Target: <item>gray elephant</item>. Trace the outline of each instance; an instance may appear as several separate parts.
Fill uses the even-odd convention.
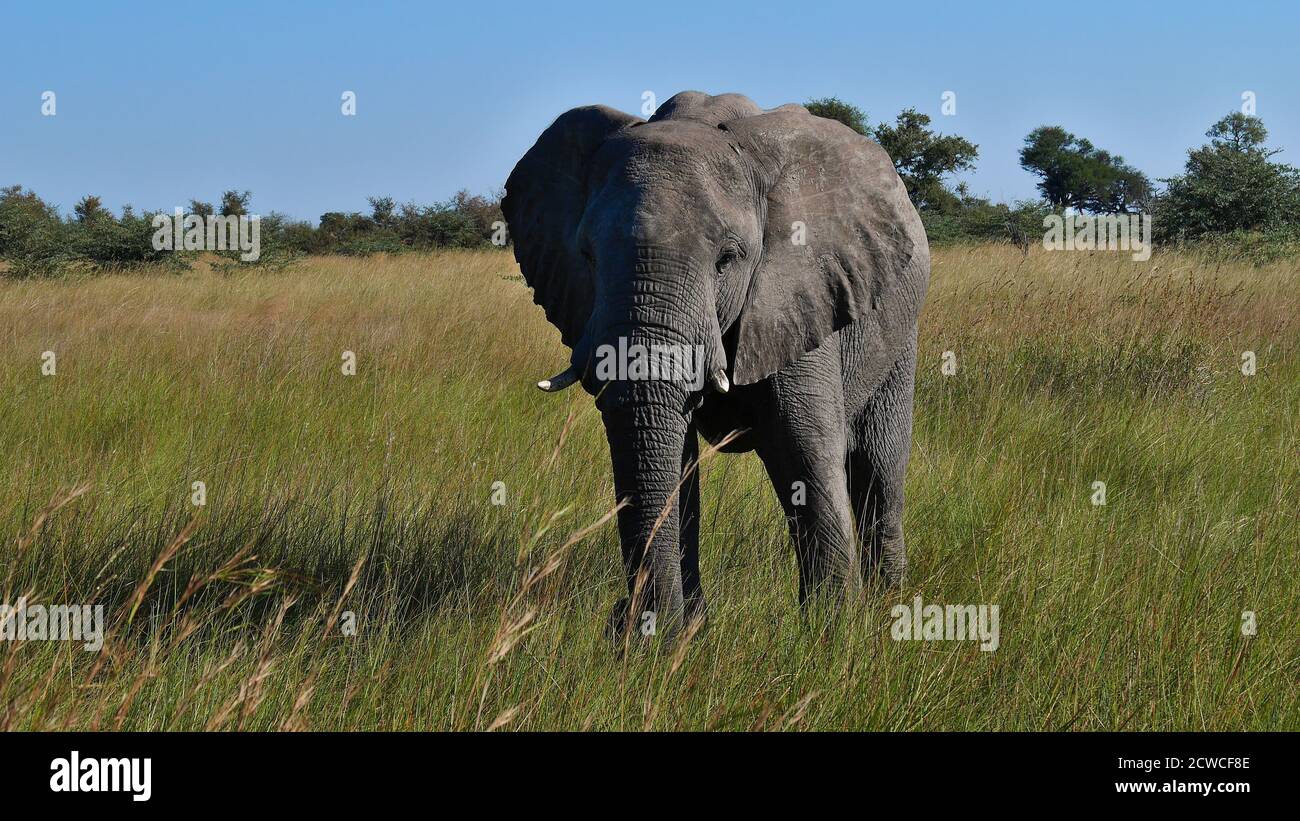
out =
[[[568,369],[538,387],[556,391],[579,381],[594,397],[608,435],[616,495],[625,502],[618,523],[629,594],[611,618],[617,627],[642,624],[651,612],[659,633],[672,633],[706,612],[698,558],[700,511],[697,433],[714,445],[739,431],[721,450],[758,453],[782,502],[798,559],[801,603],[823,593],[838,601],[855,596],[874,573],[897,585],[906,568],[903,530],[904,476],[909,456],[918,316],[929,280],[929,248],[922,225],[889,158],[880,147],[838,122],[814,116],[797,104],[764,111],[743,95],[684,92],[672,97],[647,121],[601,106],[575,108],[557,118],[513,169],[502,205],[521,271],[572,354]],[[689,368],[615,366],[609,355],[690,350]]]

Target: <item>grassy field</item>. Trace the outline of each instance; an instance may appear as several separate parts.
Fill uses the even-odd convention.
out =
[[[754,456],[717,456],[704,464],[702,568],[713,617],[707,630],[674,647],[611,646],[600,629],[622,587],[612,494],[604,432],[586,394],[542,395],[532,382],[559,370],[567,355],[503,252],[311,259],[286,270],[0,283],[0,602],[103,603],[111,634],[101,654],[68,642],[0,642],[0,729],[580,729],[1300,730],[1300,279],[1294,261],[1253,269],[1160,252],[1143,264],[1122,255],[979,248],[938,249],[923,320],[907,516],[911,576],[905,590],[866,599],[833,625],[798,614],[794,559],[771,488]],[[982,653],[974,642],[893,642],[889,607],[918,595],[937,603],[998,603],[1001,647]],[[1093,482],[1106,482],[1107,505],[1092,505]],[[1243,636],[1243,611],[1256,613],[1257,635]],[[1258,372],[1242,375],[1242,352],[1254,351]],[[943,351],[955,353],[958,373],[941,374]],[[344,351],[356,353],[356,376],[342,373]],[[42,375],[43,352],[55,352],[56,374]],[[494,482],[504,483],[505,505],[492,505]],[[193,505],[194,482],[204,482],[205,505]]]

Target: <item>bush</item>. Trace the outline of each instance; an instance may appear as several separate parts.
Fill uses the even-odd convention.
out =
[[[1012,205],[991,203],[986,199],[962,197],[960,207],[949,212],[921,211],[921,217],[931,245],[946,245],[964,242],[1006,242],[1023,247],[1040,240],[1043,233],[1043,218],[1052,211],[1045,203],[1023,202]]]
[[[128,206],[119,220],[107,212],[101,212],[86,220],[68,225],[69,231],[68,242],[72,250],[72,258],[79,262],[100,270],[117,270],[149,264],[165,264],[169,266],[184,267],[182,259],[170,251],[153,249],[152,239],[157,230],[153,225],[154,212],[138,215]]]
[[[390,197],[370,197],[371,214],[332,212],[322,215],[318,226],[273,212],[260,218],[261,255],[257,261],[242,262],[239,250],[214,252],[227,261],[222,267],[281,265],[308,254],[362,255],[442,248],[490,247],[495,224],[505,222],[500,207],[501,191],[484,197],[462,190],[447,201],[423,207],[411,202],[398,208]],[[8,261],[7,277],[53,276],[72,270],[100,271],[159,264],[175,268],[186,268],[187,252],[153,249],[155,211],[137,215],[129,205],[118,218],[103,207],[99,198],[89,194],[76,204],[73,218],[64,220],[56,209],[19,185],[0,189],[0,260]],[[220,208],[199,200],[191,200],[189,212],[200,216],[249,214],[250,193],[232,190],[222,193]]]
[[[279,213],[274,212],[261,219],[261,239],[264,259],[269,253],[278,259],[288,259],[326,252],[321,235],[309,222],[291,219]]]
[[[495,223],[504,224],[505,220],[501,207],[504,191],[499,189],[488,196],[472,195],[462,188],[445,207],[468,218],[475,234],[480,240],[491,243]]]
[[[63,270],[73,257],[69,239],[69,230],[59,217],[56,209],[46,204],[32,192],[17,185],[0,189],[0,258],[10,262],[7,276],[23,278],[55,275]]]
[[[1184,174],[1165,180],[1168,188],[1156,202],[1154,227],[1158,239],[1174,242],[1199,239],[1212,235],[1226,235],[1235,243],[1252,234],[1282,236],[1300,225],[1300,171],[1291,166],[1270,160],[1277,151],[1264,148],[1267,132],[1259,118],[1235,112],[1223,118],[1207,131],[1211,143],[1189,152]]]
[[[440,247],[464,248],[483,244],[471,215],[450,209],[444,205],[418,207],[413,204],[402,205],[399,226],[402,241],[409,247],[422,250]]]
[[[501,193],[485,196],[472,195],[462,189],[449,201],[426,206],[409,203],[397,207],[391,198],[371,196],[372,215],[333,212],[322,215],[317,238],[313,243],[313,252],[363,255],[382,252],[392,253],[407,250],[429,250],[439,248],[470,248],[490,246],[494,223],[504,220],[500,207]],[[305,239],[307,226],[295,229]]]

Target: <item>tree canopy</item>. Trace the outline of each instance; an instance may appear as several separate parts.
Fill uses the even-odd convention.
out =
[[[1164,180],[1166,188],[1159,202],[1156,217],[1157,231],[1166,238],[1193,239],[1207,234],[1271,229],[1300,221],[1300,171],[1293,167],[1270,159],[1279,151],[1266,149],[1267,131],[1259,118],[1236,112],[1219,119],[1206,133],[1210,143],[1189,151],[1183,174]]]
[[[951,174],[973,168],[978,155],[978,146],[961,137],[936,134],[930,127],[931,118],[911,108],[900,113],[893,125],[882,123],[873,129],[869,127],[867,115],[859,108],[836,97],[825,97],[808,101],[805,106],[813,115],[839,121],[858,133],[875,139],[890,156],[906,187],[909,197],[918,209],[950,213],[961,207],[962,194],[951,190],[944,184],[944,178]]]
[[[813,115],[829,119],[837,120],[862,135],[870,137],[867,114],[859,108],[834,96],[809,100],[804,106]]]
[[[938,134],[928,127],[932,118],[909,107],[899,114],[893,127],[883,123],[875,129],[874,136],[883,149],[890,155],[913,203],[920,210],[932,210],[944,213],[951,212],[961,206],[961,196],[945,187],[944,178],[948,175],[973,168],[978,155],[978,146],[959,136]]]
[[[1020,166],[1040,177],[1037,188],[1053,208],[1068,208],[1095,213],[1115,213],[1146,210],[1153,193],[1151,183],[1143,173],[1125,163],[1122,157],[1097,148],[1088,139],[1076,136],[1059,126],[1040,126],[1027,135],[1020,153]]]

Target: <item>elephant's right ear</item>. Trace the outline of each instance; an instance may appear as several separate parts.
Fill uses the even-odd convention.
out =
[[[642,120],[604,106],[588,106],[573,109],[560,116],[516,165],[507,182],[502,208],[522,273],[534,292],[534,302],[544,308],[547,319],[559,329],[564,343],[572,348],[580,340],[592,308],[595,290],[591,272],[576,244],[577,229],[589,198],[589,170],[593,156],[609,136]]]

